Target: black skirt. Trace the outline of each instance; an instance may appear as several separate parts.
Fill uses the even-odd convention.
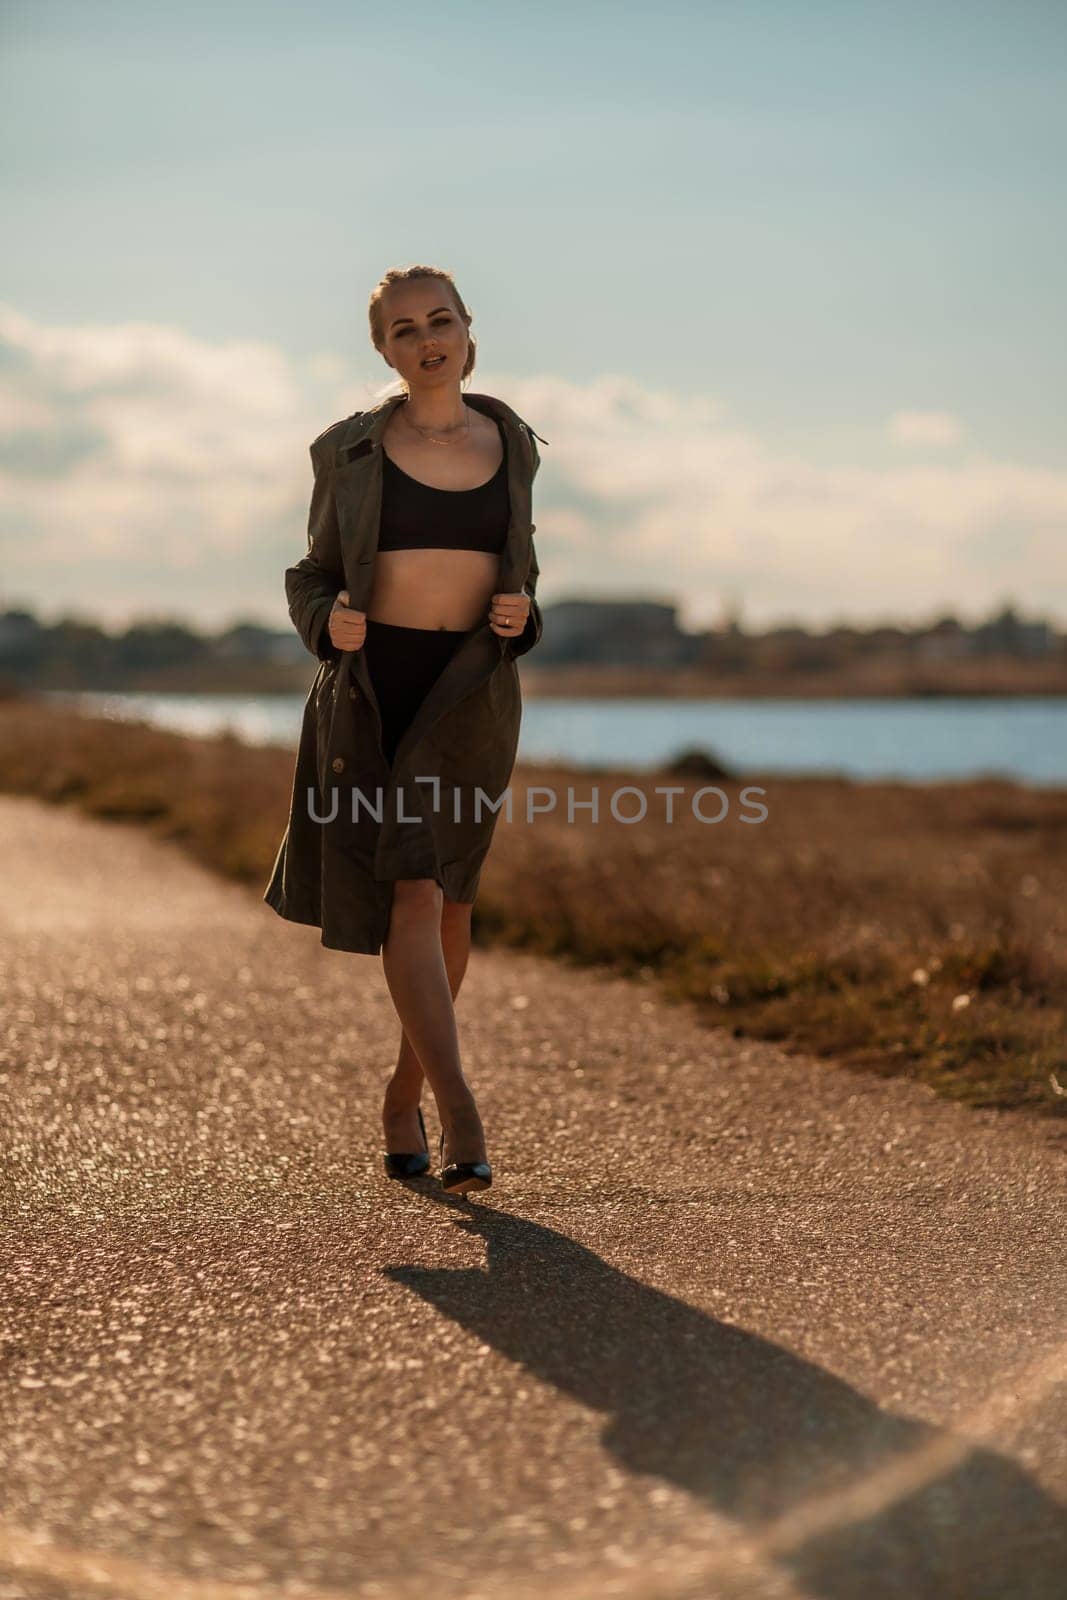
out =
[[[386,623],[368,618],[363,649],[368,671],[381,712],[383,751],[391,766],[400,740],[430,688],[470,630],[425,629]]]

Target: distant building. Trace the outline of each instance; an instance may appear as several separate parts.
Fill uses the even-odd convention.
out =
[[[677,606],[653,601],[601,601],[563,600],[546,607],[543,636],[537,651],[538,664],[564,663],[592,663],[616,665],[683,665],[694,659],[699,636],[684,633],[677,625]]]

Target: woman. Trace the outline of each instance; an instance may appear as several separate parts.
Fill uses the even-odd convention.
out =
[[[460,390],[476,358],[470,316],[447,271],[416,267],[388,272],[370,296],[371,341],[402,381],[403,392],[326,430],[310,447],[315,474],[307,556],[285,573],[291,618],[320,667],[305,710],[289,822],[264,899],[284,918],[318,925],[329,948],[378,953],[402,1027],[398,1059],[384,1102],[385,1170],[390,1177],[418,1177],[430,1166],[420,1101],[424,1076],[430,1083],[440,1116],[442,1185],[453,1194],[485,1189],[492,1182],[482,1123],[460,1060],[454,1003],[469,958],[471,913],[481,869],[514,762],[522,709],[515,658],[541,639],[530,493],[540,459],[532,430],[501,400]]]

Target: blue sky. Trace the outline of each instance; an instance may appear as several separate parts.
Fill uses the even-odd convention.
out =
[[[1067,379],[1062,358],[1067,12],[1059,5],[761,3],[629,5],[58,4],[7,0],[2,26],[5,252],[0,277],[0,604],[30,603],[49,619],[72,607],[111,623],[172,612],[212,627],[242,616],[287,625],[280,571],[305,548],[309,438],[379,394],[392,378],[367,338],[366,297],[387,266],[429,260],[453,270],[473,313],[480,358],[471,388],[502,394],[547,438],[535,507],[543,599],[598,593],[677,600],[683,623],[706,626],[729,604],[751,623],[916,620],[949,608],[974,618],[1008,597],[1067,626]]]

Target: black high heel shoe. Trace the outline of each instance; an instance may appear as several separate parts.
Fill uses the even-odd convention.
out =
[[[414,1153],[385,1153],[383,1158],[386,1175],[391,1178],[403,1179],[425,1175],[429,1170],[431,1162],[427,1136],[421,1106],[417,1107],[419,1123],[425,1146],[424,1152]]]
[[[491,1165],[487,1162],[451,1162],[445,1167],[444,1162],[444,1129],[440,1135],[439,1154],[441,1186],[444,1191],[453,1194],[463,1194],[488,1188],[492,1181]]]

